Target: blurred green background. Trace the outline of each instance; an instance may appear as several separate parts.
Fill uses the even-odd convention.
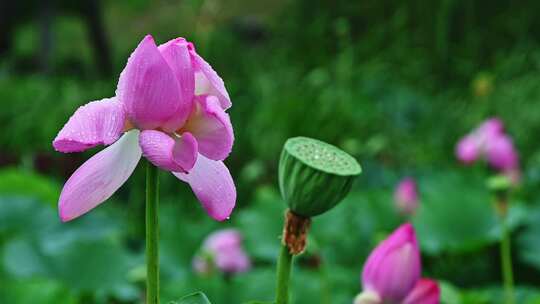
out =
[[[277,186],[277,163],[282,145],[288,137],[302,135],[318,138],[342,147],[358,159],[365,170],[346,200],[332,211],[315,219],[307,253],[299,258],[293,273],[293,303],[349,303],[360,290],[360,274],[365,258],[375,245],[403,221],[393,206],[393,188],[402,177],[411,176],[419,181],[421,207],[412,219],[418,233],[423,256],[424,275],[439,280],[443,289],[442,303],[455,304],[503,303],[498,253],[499,225],[486,182],[491,173],[484,166],[462,167],[454,157],[454,145],[460,137],[490,115],[501,117],[519,152],[523,174],[521,185],[513,191],[510,214],[518,303],[540,303],[540,148],[537,135],[540,131],[540,2],[503,0],[375,1],[318,0],[230,1],[211,0],[39,1],[0,2],[0,249],[0,303],[31,304],[114,304],[142,303],[144,282],[144,168],[140,165],[133,176],[108,202],[80,219],[62,225],[57,217],[56,205],[61,186],[71,173],[99,148],[78,155],[53,152],[51,141],[78,105],[113,95],[119,75],[130,53],[145,34],[151,33],[159,43],[181,35],[194,42],[199,53],[208,60],[224,79],[234,105],[229,111],[237,135],[232,155],[226,160],[238,188],[237,208],[227,223],[215,223],[205,214],[188,187],[169,174],[161,174],[161,233],[162,297],[165,302],[202,289],[215,304],[240,303],[250,300],[272,300],[274,288],[274,271],[285,204],[279,198]],[[254,265],[251,271],[228,278],[216,272],[202,277],[191,270],[191,260],[208,232],[234,226],[244,233],[245,245]]]

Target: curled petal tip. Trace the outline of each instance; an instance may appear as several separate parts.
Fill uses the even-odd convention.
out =
[[[205,61],[202,57],[197,54],[194,49],[190,49],[192,56],[196,73],[195,87],[195,91],[196,95],[213,95],[217,96],[223,109],[225,110],[231,107],[232,104],[224,83],[222,79],[212,67],[209,63]]]
[[[416,241],[416,235],[415,230],[412,224],[408,222],[407,222],[398,227],[387,240],[393,238],[397,239],[398,236],[401,236],[403,238],[399,238],[404,242]]]
[[[60,220],[64,223],[69,221],[73,219],[73,218],[70,217],[64,214],[63,210],[62,212],[62,207],[60,207],[59,212],[59,216]]]
[[[222,222],[228,220],[230,220],[230,213],[227,215],[211,215],[213,219],[214,218],[217,221]],[[232,213],[232,210],[231,211]]]
[[[413,225],[410,223],[406,223],[404,224],[399,228],[404,229],[402,230],[406,232],[410,235],[413,236],[415,233]]]
[[[172,41],[175,43],[186,43],[187,45],[187,40],[185,38],[181,37],[176,37],[178,38],[174,38]]]
[[[228,209],[229,208],[220,210],[210,209],[210,207],[205,207],[206,210],[209,216],[213,218],[215,220],[219,222],[223,222],[229,220],[233,210],[232,208]]]

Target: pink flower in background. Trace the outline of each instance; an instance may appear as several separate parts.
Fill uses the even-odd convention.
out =
[[[202,254],[195,257],[193,261],[193,267],[196,272],[201,273],[208,273],[212,268],[214,266],[221,271],[227,273],[235,273],[244,272],[250,269],[251,263],[249,258],[242,247],[242,236],[236,229],[225,229],[213,233],[207,237],[202,246]]]
[[[232,126],[228,115],[225,111],[231,104],[228,94],[221,79],[208,63],[196,53],[193,45],[180,37],[158,46],[149,34],[140,43],[131,55],[119,79],[116,96],[88,103],[75,112],[53,141],[54,148],[61,152],[80,152],[99,145],[111,145],[95,155],[77,169],[65,184],[59,199],[59,213],[63,221],[71,220],[89,211],[109,198],[131,175],[142,155],[155,165],[170,172],[181,180],[189,184],[209,215],[218,220],[225,220],[231,213],[236,201],[236,192],[233,180],[223,161],[231,151],[234,138]]]
[[[420,279],[417,283],[413,289],[405,299],[402,304],[439,304],[440,298],[440,289],[437,282],[429,279]]]
[[[363,292],[357,296],[354,302],[356,304],[425,304],[438,303],[439,299],[437,284],[433,281],[421,279],[421,265],[420,254],[414,228],[411,224],[407,223],[401,226],[375,248],[369,256],[364,265],[362,276],[362,282]],[[426,300],[426,302],[416,302],[419,300]],[[431,283],[436,284],[435,290]],[[435,298],[435,302],[431,301]]]
[[[501,135],[493,140],[487,145],[486,150],[487,159],[490,165],[496,169],[503,171],[508,171],[513,170],[518,168],[519,162],[517,153],[510,137],[506,135]]]
[[[504,126],[501,120],[497,118],[490,118],[485,121],[477,128],[462,138],[458,143],[456,149],[456,155],[460,161],[466,164],[470,164],[483,154],[485,154],[486,148],[491,142],[504,133]]]
[[[397,207],[403,214],[413,214],[418,206],[418,194],[417,185],[413,178],[405,178],[400,182],[396,188],[394,195],[394,199]]]
[[[476,138],[471,135],[467,135],[460,140],[457,145],[456,150],[456,155],[459,160],[465,164],[470,164],[477,160],[480,154],[480,147]]]
[[[480,126],[462,138],[458,143],[456,147],[456,156],[463,164],[470,164],[477,160],[479,157],[483,157],[488,163],[492,167],[497,170],[510,174],[515,175],[516,170],[519,171],[519,158],[512,141],[510,137],[504,133],[504,127],[502,121],[497,118],[491,118],[482,123]]]
[[[498,118],[490,118],[486,120],[478,127],[477,131],[477,135],[487,141],[504,133],[504,125],[502,121]]]

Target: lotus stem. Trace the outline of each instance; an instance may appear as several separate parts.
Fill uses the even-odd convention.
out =
[[[147,266],[146,297],[146,304],[159,304],[159,249],[158,251],[159,235],[158,206],[159,200],[159,183],[158,168],[148,162],[146,172],[146,262]]]
[[[510,233],[509,228],[506,222],[507,219],[506,216],[501,218],[501,226],[502,238],[500,244],[501,265],[504,285],[505,303],[508,304],[515,304],[514,291],[514,284],[512,264],[511,250],[511,246]]]
[[[277,266],[277,276],[276,299],[276,304],[287,304],[289,299],[289,286],[291,270],[292,267],[293,255],[289,252],[289,248],[284,244],[282,244],[279,258]]]

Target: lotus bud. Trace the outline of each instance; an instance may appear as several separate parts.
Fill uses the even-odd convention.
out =
[[[374,249],[365,263],[362,275],[362,280],[363,290],[375,293],[380,297],[382,303],[401,303],[414,287],[420,278],[421,270],[421,265],[419,249],[414,229],[411,224],[407,223],[400,227]]]
[[[416,182],[411,178],[405,178],[400,182],[396,188],[394,196],[395,203],[398,209],[401,213],[409,215],[413,214],[418,206],[418,194]]]
[[[293,213],[308,218],[321,214],[336,206],[350,191],[354,178],[361,173],[361,167],[353,157],[336,147],[318,140],[304,137],[296,137],[287,140],[282,151],[279,167],[279,184],[282,196]]]

